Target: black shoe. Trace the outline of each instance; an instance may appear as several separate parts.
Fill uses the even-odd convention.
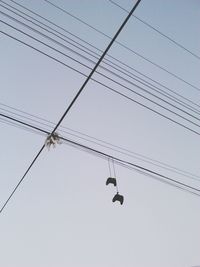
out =
[[[122,205],[124,201],[124,197],[121,195],[117,193],[113,198],[112,202],[119,201],[121,204]]]

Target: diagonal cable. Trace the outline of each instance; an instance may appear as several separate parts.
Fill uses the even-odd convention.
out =
[[[113,165],[115,161],[115,163],[120,165],[126,168],[130,168],[142,173],[143,175],[152,176],[152,178],[159,180],[162,182],[166,182],[172,186],[178,187],[198,196],[200,196],[200,188],[194,187],[170,177],[157,172],[138,164],[125,160],[119,158],[115,156],[111,155],[107,153],[91,147],[72,140],[65,137],[60,136],[60,139],[66,142],[66,144],[73,146],[73,147],[78,148],[86,152],[88,152],[101,157],[105,159],[111,159]],[[26,123],[22,121],[16,120],[8,116],[2,115],[5,117],[9,119],[9,120],[13,120],[20,124],[38,131],[42,133],[46,133],[50,134],[50,132],[38,127],[37,130],[33,125]],[[113,166],[114,177],[115,176],[116,177],[115,171]]]
[[[91,78],[95,71],[98,67],[108,51],[111,47],[126,24],[141,1],[142,0],[138,0],[118,30],[110,42],[98,61],[90,73],[81,87],[62,116],[56,125],[51,133],[51,135],[54,133],[61,123],[74,104],[85,87]],[[0,210],[0,214],[4,210],[10,200],[20,185],[30,170],[40,155],[45,147],[45,145],[43,145],[37,154],[20,180],[8,198],[5,202]]]

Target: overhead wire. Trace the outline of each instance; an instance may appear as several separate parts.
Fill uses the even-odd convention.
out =
[[[61,136],[60,135],[60,139],[64,141],[68,144],[81,149],[82,150],[87,151],[91,153],[99,156],[105,159],[111,159],[117,164],[129,169],[131,168],[135,170],[136,171],[140,172],[144,175],[146,175],[150,177],[154,177],[156,179],[161,181],[165,181],[169,184],[176,187],[183,189],[190,193],[200,196],[200,189],[194,187],[187,184],[174,179],[167,176],[151,170],[152,169],[146,168],[138,164],[133,163],[129,161],[121,159],[115,156],[109,154],[90,147],[80,143]],[[37,130],[43,133],[49,134],[52,132],[46,132],[45,130],[38,128]],[[32,124],[25,124],[22,122],[20,122],[24,125],[28,127],[32,128]],[[32,129],[35,129],[34,125]]]
[[[55,126],[53,130],[50,134],[51,137],[55,132],[74,104],[91,78],[95,71],[98,67],[108,51],[117,38],[120,33],[124,27],[135,10],[139,4],[141,0],[137,0],[130,12],[121,25],[117,31],[114,36],[109,43],[105,50],[102,54],[98,61],[93,68],[90,73],[86,78],[84,82],[76,94],[67,108]],[[2,212],[16,191],[26,176],[29,171],[32,167],[42,152],[45,146],[45,144],[44,144],[36,155],[24,174],[15,187],[4,204],[0,210],[0,213],[3,213]]]
[[[121,42],[117,41],[116,42],[117,44],[129,51],[141,58],[147,62],[150,63],[160,69],[177,79],[188,85],[198,91],[200,91],[200,88],[187,81],[179,76],[175,74],[167,69],[156,63],[144,56],[137,52]],[[42,0],[44,1],[52,6],[80,22],[81,23],[94,30],[100,34],[108,38],[109,39],[111,39],[111,37],[88,23],[74,15],[70,12],[56,4],[48,0]]]
[[[106,148],[111,149],[111,150],[142,161],[164,169],[179,174],[188,178],[188,177],[194,179],[198,181],[200,180],[200,176],[198,176],[194,174],[178,168],[157,160],[150,158],[139,153],[134,152],[129,149],[122,148],[121,146],[110,143],[103,140],[81,132],[62,125],[61,124],[59,131],[63,133],[67,134],[85,141],[90,142],[96,145]],[[5,113],[0,113],[0,116],[4,117],[6,115],[8,116],[7,119],[11,120],[11,121],[16,118],[24,119],[26,121],[30,121],[40,125],[47,127],[46,133],[49,131],[51,131],[55,124],[53,122],[40,117],[21,110],[22,109],[17,109],[5,104],[1,103],[0,102],[0,106],[1,106],[8,108],[9,109],[2,108],[0,107],[0,109]],[[12,111],[9,110],[10,108]],[[13,112],[14,109],[15,112]],[[20,122],[22,122],[21,119]],[[23,115],[20,114],[22,113]],[[15,117],[12,116],[14,115]]]
[[[155,97],[161,100],[179,110],[196,119],[198,120],[200,119],[183,110],[165,100],[149,92],[143,88],[125,79],[119,75],[116,74],[104,67],[102,68],[108,71],[114,75],[115,75],[137,87]],[[3,23],[26,35],[27,36],[41,43],[57,52],[58,52],[67,57],[87,68],[91,69],[86,65],[65,54],[59,50],[52,47],[28,34],[7,23],[0,20]],[[161,107],[162,106],[156,103],[156,102],[149,99],[136,92],[135,92],[126,86],[121,85],[123,84],[118,83],[112,79],[107,76],[106,76],[99,72],[96,72],[102,76],[106,77],[106,78],[111,80],[119,85],[120,85],[129,90],[144,98]],[[19,21],[0,11],[2,14],[7,16],[15,21],[19,22]],[[197,126],[199,125],[197,124],[196,124],[186,119],[188,121],[192,123]],[[96,63],[90,60],[94,65]],[[42,34],[42,36],[48,37],[46,36]],[[51,41],[53,39],[49,37]],[[163,108],[165,109],[169,111],[167,108]],[[30,28],[32,29],[29,25],[28,28]],[[182,118],[183,118],[182,116],[178,115],[179,116]],[[25,25],[23,22],[22,25]],[[38,32],[37,30],[34,31]],[[173,113],[173,111],[170,111],[171,112]],[[175,114],[177,115],[177,113],[174,113]],[[70,51],[72,50],[70,49],[69,49]]]
[[[158,111],[151,108],[132,98],[112,88],[112,87],[105,84],[93,78],[91,78],[91,80],[103,86],[113,92],[135,103],[145,108],[162,117],[184,128],[198,135],[200,135],[200,133],[197,131],[175,120],[165,115]],[[44,52],[37,48],[36,48],[17,38],[12,36],[13,35],[8,34],[1,30],[0,31],[1,33],[23,44],[46,56],[65,66],[74,71],[86,77],[88,76],[82,72],[78,70],[56,58]],[[180,116],[178,113],[177,116]],[[199,127],[199,125],[196,126]]]
[[[195,119],[200,120],[199,118],[184,110],[178,107],[166,100],[152,93],[138,85],[130,81],[118,74],[106,68],[107,67],[100,66],[101,68],[123,80],[136,87],[148,94],[160,100],[178,110],[186,114]],[[9,18],[35,32],[52,41],[58,44],[72,52],[82,57],[92,63],[95,64],[95,62],[87,58],[79,53],[48,36],[33,28],[20,21],[1,11],[0,12],[0,13]],[[198,127],[199,127],[199,125],[191,121],[180,115],[175,112],[174,112],[152,100],[148,98],[126,86],[112,79],[98,71],[95,72],[98,73],[98,74],[125,88],[126,89],[151,102],[158,106],[163,108],[168,111],[182,118]],[[17,28],[1,20],[0,21],[1,22],[14,29],[40,43],[50,48],[64,56],[69,58],[77,63],[77,62],[83,66],[87,68],[91,69],[90,67],[85,64],[84,64],[68,55],[67,55],[59,50],[45,43]]]
[[[45,135],[41,133],[37,130],[34,130],[34,129],[27,127],[29,126],[24,126],[18,123],[9,120],[4,118],[0,118],[0,123],[10,126],[21,129],[27,131],[31,133]]]
[[[122,154],[155,166],[175,173],[180,174],[185,177],[193,179],[197,181],[200,181],[200,177],[196,175],[186,171],[184,171],[175,167],[153,159],[145,156],[141,154],[133,152],[133,151],[125,149],[119,146],[114,145],[108,142],[106,142],[100,139],[92,137],[92,136],[84,134],[79,131],[75,131],[67,127],[65,127],[61,125],[59,131],[61,132],[82,140],[86,141],[102,147]],[[38,130],[38,127],[47,127],[44,133],[46,133],[46,134],[51,131],[55,124],[56,123],[51,123],[51,126],[41,122],[23,116],[21,117],[26,120],[24,121],[18,119],[21,118],[20,114],[14,113],[15,117],[11,116],[7,110],[7,114],[3,113],[0,113],[0,116],[15,122],[20,123],[28,127],[30,123],[27,123],[27,121],[31,120],[31,122],[35,122],[36,124],[35,130]],[[76,133],[76,134],[72,133],[62,129],[66,129]],[[13,115],[13,112],[10,113]],[[78,133],[80,134],[78,136],[77,133]],[[25,122],[24,124],[22,123]],[[83,135],[84,137],[81,136]]]
[[[194,57],[200,60],[200,56],[199,56],[181,44],[172,38],[168,36],[164,33],[162,32],[157,28],[153,26],[149,23],[148,23],[143,19],[142,19],[135,15],[132,15],[132,17],[133,17],[151,29],[156,32],[163,37],[167,39],[174,44],[188,53]],[[127,13],[128,11],[128,10],[124,8],[124,7],[112,0],[106,0],[108,1],[119,8],[120,9]]]
[[[166,103],[181,111],[190,116],[198,120],[200,119],[191,114],[174,105],[150,92],[139,86],[131,82],[119,75],[115,73],[104,67],[101,67],[105,70],[116,76],[133,85],[149,94]],[[20,21],[1,11],[0,12],[0,13],[30,29],[38,33],[52,41],[58,44],[59,44],[70,51],[74,52],[75,53],[87,60],[88,60],[94,64],[95,64],[95,62],[78,53],[74,51],[70,48],[58,42],[50,37],[27,25]],[[58,52],[67,57],[80,64],[85,67],[89,67],[82,63],[81,63],[68,55],[65,54],[59,50],[52,47],[28,34],[5,22],[1,21],[3,23],[11,27],[20,32],[33,39],[54,50],[54,51]],[[102,76],[102,75],[108,79],[109,79],[116,83],[117,82],[110,78],[109,78],[101,73],[96,71],[96,72]],[[135,92],[129,88],[124,86],[124,88],[125,88],[135,93],[140,96],[144,97],[140,94]],[[155,104],[161,106],[154,101],[153,101],[148,98],[144,98],[150,101]],[[197,126],[199,126],[198,125],[190,121],[192,123]],[[120,85],[122,86],[119,82],[118,85]],[[169,111],[169,109],[166,109],[165,107],[165,109]]]
[[[197,113],[199,115],[200,113],[190,106],[179,99],[173,97],[165,92],[163,94],[163,90],[155,86],[140,78],[139,80],[131,76],[120,69],[119,69],[112,65],[106,62],[103,62],[110,67],[111,67],[129,77],[135,81],[140,83],[145,86],[167,98],[174,102],[179,104],[193,112]],[[16,22],[42,36],[66,49],[71,52],[83,58],[91,63],[95,64],[96,63],[87,57],[74,50],[68,46],[65,45],[46,35],[39,31],[20,21],[3,12],[2,14],[15,21]],[[7,10],[12,12],[20,17],[45,30],[47,30],[45,28],[31,21],[25,17],[8,8],[3,6],[0,3],[0,7],[1,6]],[[112,72],[108,69],[102,66],[98,66],[101,68],[120,78],[129,83],[133,85],[130,81],[117,74]],[[140,88],[140,89],[164,102],[169,104],[168,102],[157,96],[147,90]],[[183,111],[185,113],[190,116],[195,117],[190,114],[190,113]],[[98,57],[91,55],[97,59],[98,61]],[[66,41],[65,39],[61,38],[62,40]],[[79,49],[80,49],[76,45],[75,47]],[[86,52],[85,50],[81,49],[83,51]],[[49,32],[52,34],[55,34],[51,32]],[[56,36],[60,38],[57,34]],[[178,108],[173,105],[175,108]],[[200,119],[199,118],[195,118],[198,119]]]
[[[198,107],[200,107],[198,104],[185,97],[157,81],[151,78],[132,67],[126,64],[120,60],[108,54],[107,53],[107,57],[111,58],[117,62],[130,69],[153,82],[164,88],[168,91],[185,100]],[[93,53],[99,57],[99,54],[90,49],[89,49],[81,44],[58,31],[46,24],[42,22],[14,7],[3,1],[1,1],[1,2],[24,15],[32,19],[40,24],[57,33],[66,39],[64,39],[64,40],[56,34],[57,37],[60,38],[64,41],[69,43],[70,42],[66,40],[69,40],[76,43],[76,44]],[[52,25],[57,27],[59,29],[72,36],[76,38],[80,41],[99,51],[100,52],[102,52],[102,50],[98,48],[86,41],[62,27],[45,18],[37,13],[14,1],[15,0],[10,0],[10,1],[29,12],[42,19]],[[105,57],[104,61],[109,62],[113,65],[117,66],[119,67],[117,64],[110,60],[106,58]],[[128,73],[139,78],[139,77],[125,69],[121,67],[120,68],[122,69]],[[189,106],[192,110],[198,114],[199,114],[199,111]],[[42,28],[50,33],[55,35],[55,33],[51,32],[43,27]],[[30,22],[41,28],[42,27],[37,24],[37,25],[33,22],[29,20],[28,21]],[[161,89],[162,93],[168,94]],[[180,101],[184,104],[180,99],[178,100]],[[144,82],[148,83],[147,81]]]
[[[176,188],[180,190],[191,194],[199,197],[200,195],[199,193],[195,192],[190,189],[190,190],[172,182],[152,175],[152,174],[147,173],[141,170],[138,170],[138,169],[121,162],[120,162],[116,160],[115,163],[116,164],[125,168],[143,175],[151,178],[162,183],[169,185]],[[100,158],[103,159],[105,159],[105,155],[104,157],[103,155],[94,153],[94,152],[87,149],[85,149],[81,147],[77,147],[77,146],[70,143],[66,143],[66,145],[67,145],[80,150],[81,151],[83,151]]]

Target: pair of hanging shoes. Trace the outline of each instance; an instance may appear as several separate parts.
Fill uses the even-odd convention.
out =
[[[117,194],[113,197],[112,202],[119,201],[121,205],[122,205],[124,201],[124,197],[117,192]],[[113,184],[116,188],[117,184],[116,178],[110,177],[109,177],[106,182],[106,185]]]

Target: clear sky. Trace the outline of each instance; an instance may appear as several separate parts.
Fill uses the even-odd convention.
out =
[[[116,190],[110,185],[106,187],[105,182],[109,175],[108,162],[104,159],[97,157],[63,143],[50,151],[45,149],[3,212],[0,216],[0,266],[7,267],[166,267],[186,267],[200,264],[200,198],[171,186],[134,171],[115,164],[119,191],[125,198],[124,205],[111,202]],[[91,80],[61,125],[69,129],[59,128],[57,132],[66,137],[115,156],[161,173],[179,181],[200,188],[199,152],[200,148],[199,135],[192,132],[110,91],[97,83]],[[74,96],[85,80],[83,76],[24,45],[0,33],[0,77],[1,81],[0,100],[0,112],[20,119],[48,130],[52,129],[48,123],[21,112],[26,112],[50,121],[56,123],[60,118]],[[199,59],[171,42],[136,19],[132,16],[117,40],[121,43],[180,78],[176,78],[116,43],[110,48],[109,55],[156,81],[173,90],[172,97],[179,95],[192,102],[185,101],[199,111],[196,113],[186,110],[199,118],[200,107],[198,105],[200,98]],[[200,57],[199,46],[200,42],[199,21],[200,2],[196,0],[187,1],[183,0],[142,0],[134,14]],[[1,136],[0,171],[0,206],[3,204],[45,141],[46,136],[6,124],[0,117]],[[4,0],[0,9],[0,30],[5,32],[41,50],[86,74],[89,70],[59,53],[18,32],[1,22],[6,22],[91,67],[92,63],[22,25],[1,13],[3,12],[25,23],[80,52],[77,48],[19,17],[6,9],[6,3],[38,19],[97,53],[95,49],[20,7],[10,0]],[[52,0],[52,2],[99,30],[112,37],[120,26],[127,14],[108,0]],[[39,14],[99,49],[104,50],[109,43],[109,39],[86,25],[50,5],[45,0],[15,0],[20,4]],[[94,78],[188,127],[200,133],[198,120],[147,94],[151,89],[132,80],[120,71],[115,72],[146,89],[146,93],[135,86],[105,70],[98,68],[104,74],[137,92],[175,111],[193,122],[196,126],[155,105],[98,74],[94,74]],[[83,139],[83,133],[127,150],[118,149],[121,153],[90,142]],[[182,174],[162,168],[145,161],[144,157],[159,161],[184,171]],[[136,2],[129,0],[114,0],[129,11]],[[130,72],[150,82],[151,81],[118,62],[106,57]],[[96,61],[93,57],[82,51],[83,55]],[[134,152],[143,155],[136,159]],[[167,89],[152,83],[168,93]],[[186,172],[194,174],[186,178]],[[78,137],[71,135],[78,131]]]

